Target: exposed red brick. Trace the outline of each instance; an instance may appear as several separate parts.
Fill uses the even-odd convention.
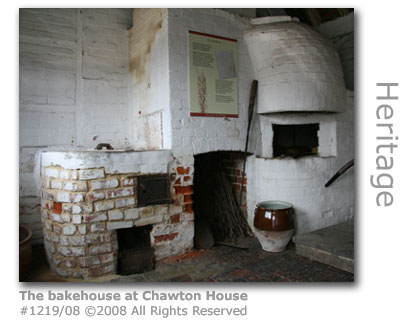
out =
[[[239,160],[235,160],[234,163],[234,168],[238,169],[242,169],[243,167],[243,162]]]
[[[170,221],[173,225],[173,223],[178,223],[180,222],[180,218],[181,218],[180,214],[176,214],[170,217]]]
[[[244,154],[242,153],[233,153],[233,159],[245,160],[244,159]]]
[[[190,167],[185,167],[187,168],[181,167],[177,167],[177,173],[180,174],[189,174],[190,171]]]
[[[175,232],[170,234],[164,235],[155,236],[155,243],[166,241],[169,241],[174,240],[179,233],[177,232]]]
[[[177,185],[181,185],[181,178],[178,178],[175,182],[175,187]]]
[[[191,180],[191,177],[189,176],[185,176],[184,175],[183,180],[186,182]]]
[[[193,192],[193,185],[188,185],[190,186],[176,186],[174,187],[176,195],[177,194],[192,194]]]
[[[60,214],[62,213],[62,203],[60,202],[54,202],[53,209],[53,213]]]
[[[192,194],[188,194],[184,195],[184,203],[193,203],[193,201]]]
[[[243,180],[241,177],[238,177],[237,180],[237,182],[241,184]],[[244,178],[244,183],[246,186],[247,182],[247,178]]]
[[[189,203],[191,204],[185,204],[184,207],[184,212],[191,213],[195,212],[193,210],[193,204]]]
[[[87,198],[92,201],[96,200],[100,200],[105,198],[105,194],[104,191],[95,191],[87,194]]]
[[[234,186],[235,190],[240,191],[241,187],[241,185],[239,184],[234,184]],[[244,184],[243,188],[243,192],[246,192],[246,187]]]
[[[232,169],[232,172],[231,173],[236,176],[241,176],[242,175],[241,170],[236,169]]]
[[[45,206],[46,208],[47,209],[49,210],[53,208],[53,203],[48,201],[47,202]]]
[[[89,268],[91,278],[92,277],[96,277],[101,276],[103,275],[114,271],[114,269],[113,265],[109,265],[105,266],[101,266],[93,267]]]
[[[192,251],[179,255],[169,257],[162,260],[162,262],[167,263],[165,264],[180,262],[180,261],[193,259],[202,256],[206,251],[204,250],[200,250],[202,251]]]

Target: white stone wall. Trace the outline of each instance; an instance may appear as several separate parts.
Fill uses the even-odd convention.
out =
[[[286,158],[282,159],[253,156],[248,158],[247,173],[247,190],[248,218],[249,224],[253,226],[254,211],[256,203],[268,200],[280,200],[289,202],[294,206],[296,219],[296,233],[304,233],[338,223],[352,218],[354,213],[354,167],[350,169],[340,177],[328,188],[324,187],[325,183],[345,164],[354,157],[354,97],[352,92],[347,91],[347,97],[346,112],[332,115],[336,123],[336,156],[328,157],[313,156],[296,159]]]
[[[30,226],[33,230],[33,241],[41,241],[41,233],[39,213],[39,200],[32,174],[34,165],[33,161],[35,152],[45,146],[95,147],[99,142],[109,142],[116,148],[128,146],[129,128],[128,86],[129,82],[127,29],[132,23],[131,9],[20,9],[19,58],[20,67],[19,82],[20,114],[20,221]]]
[[[156,149],[171,149],[171,143],[170,112],[169,101],[170,97],[169,88],[168,18],[167,9],[157,8],[139,8],[133,10],[133,26],[129,33],[129,59],[131,87],[130,94],[131,143],[137,149],[149,150]]]
[[[172,149],[175,156],[184,156],[220,150],[244,150],[247,122],[247,112],[251,83],[253,79],[247,47],[243,40],[243,33],[248,24],[248,20],[221,10],[209,9],[168,9],[169,47],[170,100],[172,137]],[[239,118],[199,117],[191,117],[189,105],[188,34],[190,30],[222,36],[238,40],[238,84]]]

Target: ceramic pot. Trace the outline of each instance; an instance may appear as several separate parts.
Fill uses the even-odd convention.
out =
[[[269,231],[283,231],[288,230],[294,228],[293,211],[292,205],[289,203],[281,201],[265,201],[256,204],[256,207],[254,217],[254,226],[260,230]]]
[[[257,204],[256,207],[254,217],[254,232],[264,250],[270,252],[279,252],[284,250],[294,233],[294,226],[293,209],[291,204],[283,201],[265,201]]]

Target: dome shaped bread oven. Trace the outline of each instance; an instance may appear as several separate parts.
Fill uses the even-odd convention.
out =
[[[289,18],[285,21],[274,22],[278,17],[253,19],[252,24],[245,34],[244,38],[248,48],[250,57],[258,83],[258,113],[291,112],[344,112],[345,100],[345,88],[342,69],[338,54],[329,39],[316,32],[306,25],[293,21]]]

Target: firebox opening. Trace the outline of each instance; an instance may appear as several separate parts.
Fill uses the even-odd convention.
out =
[[[152,229],[152,225],[147,225],[147,226],[119,229],[117,230],[118,242],[118,273],[122,275],[127,275],[137,273],[142,273],[148,271],[153,270],[155,266],[154,250],[151,246],[150,237],[150,233]]]
[[[196,249],[207,249],[211,247],[216,243],[226,243],[251,234],[245,215],[246,209],[246,178],[244,178],[241,211],[239,207],[239,197],[241,184],[244,153],[240,152],[217,151],[198,155],[195,156],[194,169],[194,178],[193,185],[194,191],[193,198],[195,217],[195,232],[194,241]]]
[[[318,134],[319,126],[318,122],[313,124],[285,125],[281,125],[273,124],[273,157],[291,157],[296,158],[309,155],[314,155],[318,154]]]

